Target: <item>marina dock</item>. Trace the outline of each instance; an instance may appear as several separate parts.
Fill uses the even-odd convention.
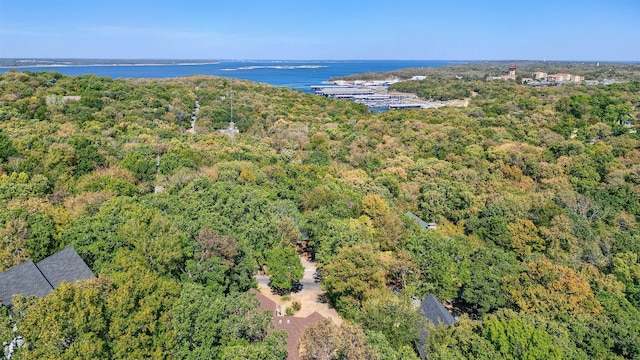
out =
[[[343,83],[335,85],[319,85],[310,87],[314,94],[332,98],[343,99],[363,104],[369,108],[405,109],[414,108],[437,108],[446,105],[441,102],[435,102],[421,101],[409,96],[399,95],[392,95],[388,93],[388,86],[381,86],[376,83],[374,86],[364,86],[353,84],[346,84]]]

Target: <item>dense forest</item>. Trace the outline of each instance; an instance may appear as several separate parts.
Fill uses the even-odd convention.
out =
[[[60,287],[45,298],[15,297],[13,308],[0,307],[0,343],[6,344],[19,335],[25,340],[14,358],[166,358],[285,359],[285,333],[272,331],[271,314],[260,309],[254,295],[246,291],[256,285],[253,274],[266,269],[280,291],[290,291],[296,280],[280,264],[298,261],[297,251],[304,247],[319,264],[327,297],[346,323],[339,328],[325,322],[308,337],[333,349],[330,359],[417,359],[415,344],[424,328],[428,330],[425,346],[430,359],[593,359],[640,358],[640,136],[635,132],[640,106],[640,80],[596,86],[529,87],[506,81],[486,81],[476,77],[443,77],[413,82],[407,92],[471,96],[469,107],[370,112],[362,105],[244,81],[233,81],[233,120],[241,132],[233,138],[215,131],[230,125],[229,79],[200,76],[163,80],[130,80],[91,76],[67,77],[57,73],[7,72],[0,77],[0,272],[29,259],[38,261],[71,244],[98,278]],[[448,305],[459,320],[449,328],[425,323],[413,303],[431,293]],[[438,226],[427,231],[405,214],[409,211]],[[196,101],[200,105],[194,132],[188,131]],[[440,71],[468,71],[466,66]]]
[[[440,67],[410,68],[387,72],[371,72],[333,78],[330,80],[377,80],[390,78],[409,79],[414,76],[426,76],[430,79],[446,80],[455,78],[476,79],[485,79],[489,76],[498,76],[507,74],[510,64],[517,65],[517,77],[532,77],[532,72],[541,71],[549,73],[568,73],[583,76],[587,79],[597,80],[614,79],[628,81],[638,80],[640,76],[640,66],[636,63],[600,62],[575,62],[553,61],[469,61],[471,62],[455,63]]]

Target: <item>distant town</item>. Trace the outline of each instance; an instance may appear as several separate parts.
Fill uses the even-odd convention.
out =
[[[595,80],[588,80],[583,76],[565,73],[550,74],[542,71],[533,72],[532,77],[521,77],[521,83],[532,86],[547,86],[567,84],[576,84],[597,85],[601,83],[606,85],[618,82],[612,79],[603,79],[602,82]],[[511,64],[509,68],[509,72],[507,75],[487,77],[487,80],[511,80],[516,81],[518,76],[516,74],[517,68],[515,64]]]
[[[466,107],[469,103],[470,98],[442,101],[437,101],[424,99],[414,94],[389,91],[389,86],[404,81],[421,81],[429,79],[429,75],[414,75],[407,77],[387,74],[388,79],[348,79],[336,79],[321,85],[311,86],[311,91],[315,94],[333,98],[343,99],[363,104],[372,109],[381,110],[388,109],[437,108],[446,106],[459,107]],[[510,64],[506,75],[488,76],[484,79],[488,81],[502,80],[507,81],[518,81],[523,85],[536,87],[570,85],[606,85],[618,83],[618,80],[606,78],[597,79],[588,79],[584,76],[564,72],[552,73],[537,71],[532,72],[530,76],[522,76],[517,73],[517,64]],[[467,77],[456,73],[455,78],[459,80]],[[383,76],[386,74],[377,74]]]

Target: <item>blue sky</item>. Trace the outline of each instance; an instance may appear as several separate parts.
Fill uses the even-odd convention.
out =
[[[0,57],[32,57],[162,59],[336,59],[477,60],[567,60],[640,61],[640,0],[288,0],[61,0],[0,0]]]

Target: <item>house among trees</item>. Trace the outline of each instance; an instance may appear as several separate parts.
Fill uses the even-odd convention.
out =
[[[71,283],[84,279],[96,278],[93,273],[82,259],[73,248],[70,246],[36,263],[29,260],[0,273],[0,298],[5,306],[12,307],[13,303],[12,299],[14,295],[21,294],[24,296],[34,295],[40,297],[44,297],[50,293],[64,281]]]
[[[275,302],[254,289],[249,290],[255,294],[262,309],[273,312],[274,316],[274,331],[283,330],[288,334],[286,347],[288,351],[287,360],[298,360],[302,359],[299,353],[298,345],[301,337],[305,330],[315,323],[326,319],[316,311],[306,317],[282,316],[282,311],[280,305],[276,305]]]
[[[453,325],[456,320],[432,294],[429,294],[421,303],[420,308],[427,322],[436,326],[444,326],[449,327]],[[420,342],[415,344],[421,359],[426,359],[427,357],[426,351],[424,346],[427,336],[427,331],[423,330],[420,335]]]
[[[435,325],[443,325],[449,327],[455,323],[455,319],[433,295],[434,294],[429,294],[422,302],[420,307],[422,311],[425,318],[431,323]]]
[[[423,220],[416,215],[411,212],[407,212],[406,215],[408,216],[418,223],[419,226],[426,230],[431,229],[437,228],[437,224],[433,222],[428,223]]]

